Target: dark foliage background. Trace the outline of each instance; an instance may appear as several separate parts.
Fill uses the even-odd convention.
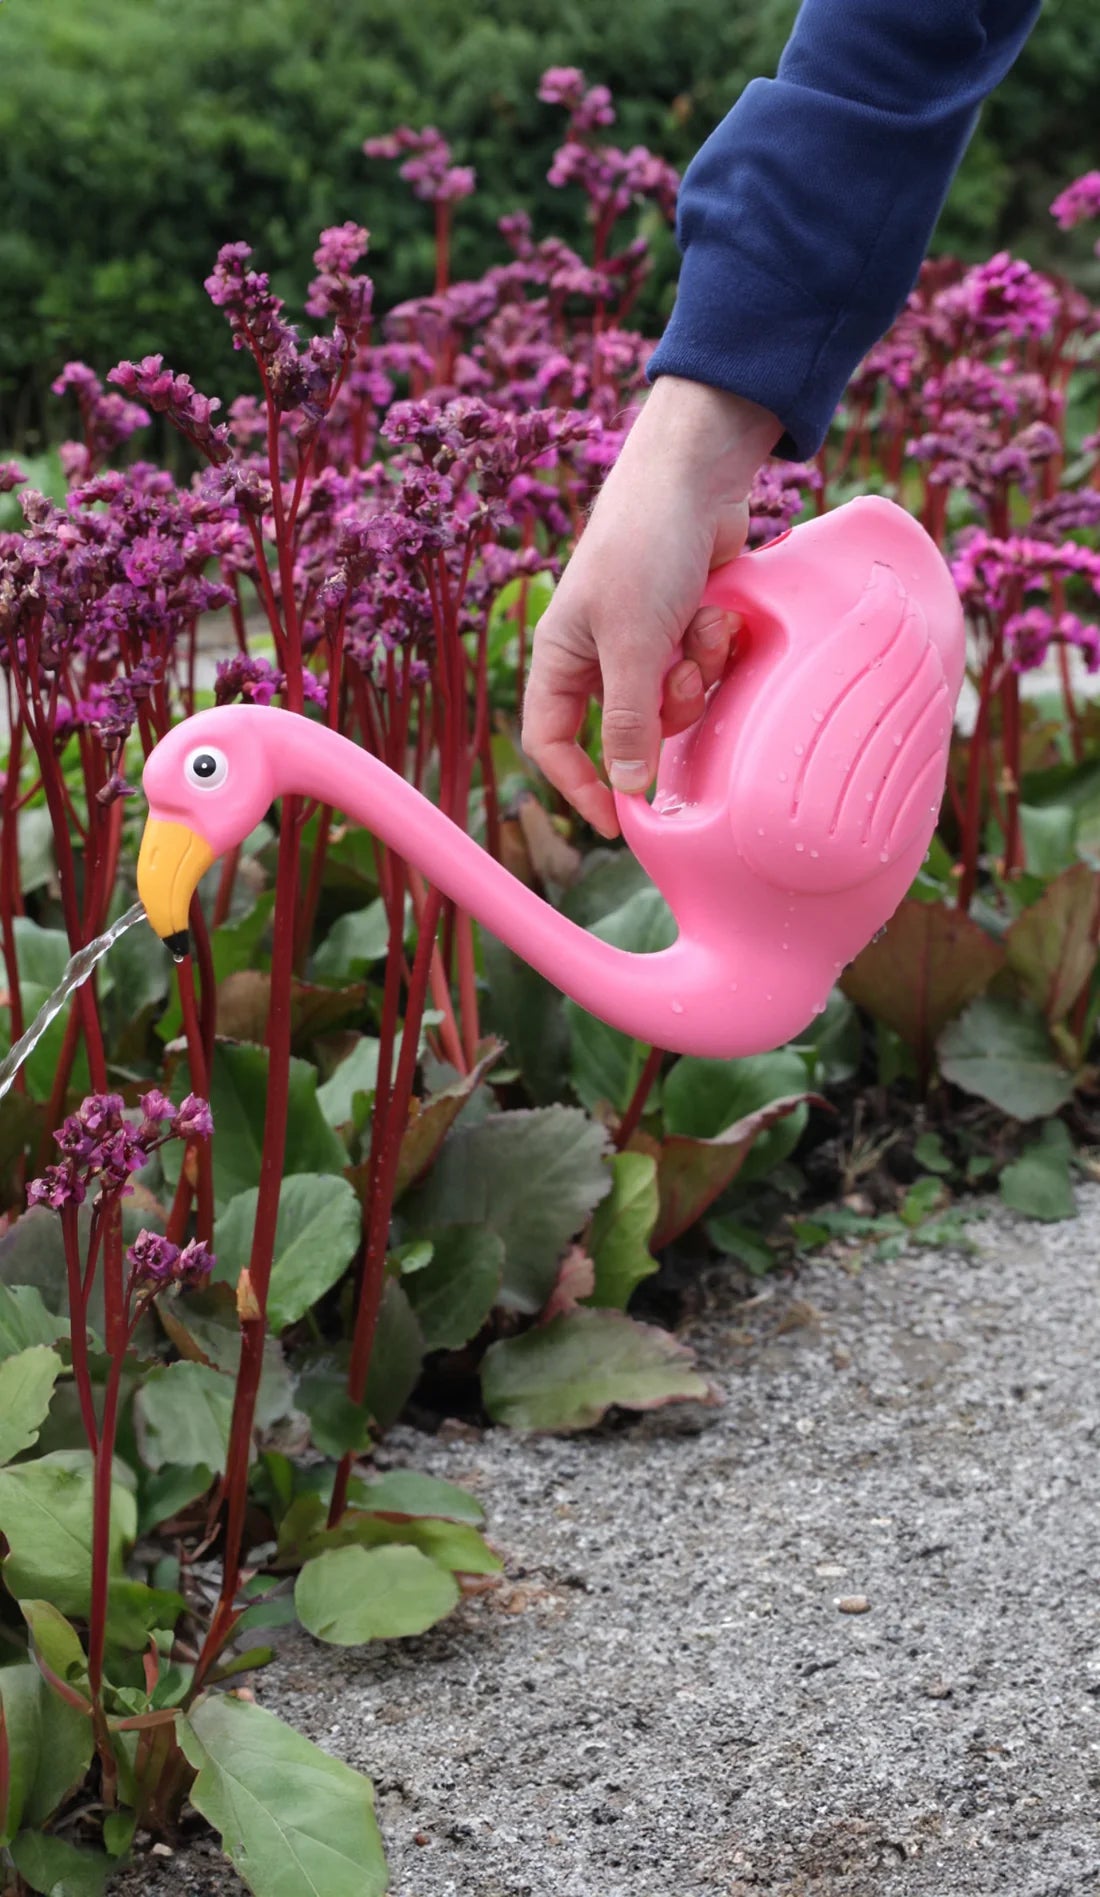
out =
[[[538,76],[550,64],[576,64],[615,93],[620,143],[648,143],[681,167],[753,75],[773,71],[797,6],[789,0],[486,0],[474,11],[462,0],[104,0],[7,0],[0,22],[0,444],[29,448],[47,430],[45,393],[60,364],[76,356],[104,371],[118,358],[158,349],[212,392],[225,393],[232,378],[220,323],[201,286],[221,242],[246,237],[292,303],[300,297],[318,229],[351,218],[372,229],[372,268],[382,306],[430,286],[433,251],[431,215],[382,164],[362,157],[362,139],[402,123],[436,123],[479,176],[479,190],[457,217],[455,273],[475,275],[502,252],[495,219],[521,201],[564,237],[581,238],[581,209],[544,182],[563,116],[536,98]],[[974,259],[1006,243],[1041,265],[1055,258],[1047,207],[1057,188],[1093,164],[1100,111],[1100,15],[1093,0],[1049,0],[1026,56],[991,103],[941,222],[936,245]],[[656,269],[639,319],[658,327],[672,300],[677,258],[670,235],[656,237]],[[1096,268],[1082,234],[1078,258],[1083,275]]]

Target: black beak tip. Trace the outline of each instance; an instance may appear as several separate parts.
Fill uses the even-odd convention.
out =
[[[175,932],[163,938],[164,944],[168,949],[177,965],[183,962],[190,954],[190,943],[189,930],[185,928]]]

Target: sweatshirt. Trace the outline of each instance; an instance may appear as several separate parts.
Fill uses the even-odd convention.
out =
[[[683,178],[676,218],[682,265],[674,311],[647,371],[651,379],[667,372],[733,391],[772,411],[784,428],[777,455],[804,460],[818,451],[853,369],[896,318],[914,284],[944,199],[976,123],[981,103],[1015,61],[1038,15],[1042,0],[804,0],[775,78],[753,80],[695,157]]]

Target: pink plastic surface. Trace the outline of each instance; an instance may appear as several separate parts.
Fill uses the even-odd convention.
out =
[[[961,606],[946,566],[930,538],[902,509],[880,498],[860,498],[715,571],[705,594],[743,615],[738,655],[696,727],[663,747],[655,798],[616,797],[624,837],[675,913],[679,938],[668,950],[641,956],[615,948],[576,926],[518,881],[399,776],[357,746],[306,717],[273,708],[230,706],[198,714],[174,729],[151,754],[143,779],[152,817],[189,824],[219,855],[244,839],[278,796],[295,791],[335,806],[390,845],[581,1006],[620,1030],[672,1051],[725,1058],[769,1050],[796,1036],[822,1008],[839,973],[890,917],[912,882],[930,842],[942,794],[954,709],[965,669]],[[198,788],[184,774],[187,759],[204,744],[218,748],[229,766],[219,788]]]

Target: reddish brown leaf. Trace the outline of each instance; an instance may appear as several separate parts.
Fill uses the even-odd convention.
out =
[[[713,1139],[705,1139],[671,1134],[661,1142],[657,1157],[660,1206],[656,1227],[648,1243],[655,1252],[691,1226],[737,1176],[757,1136],[803,1104],[828,1105],[819,1095],[801,1092],[775,1101],[739,1120]],[[653,1151],[654,1141],[635,1135],[628,1150]]]
[[[471,1096],[503,1052],[503,1042],[491,1038],[482,1044],[478,1061],[469,1073],[426,1100],[412,1103],[409,1122],[402,1139],[394,1196],[395,1200],[426,1171],[434,1159],[447,1133]]]
[[[901,904],[879,939],[869,944],[842,977],[841,988],[853,1001],[896,1032],[915,1052],[923,1068],[930,1063],[934,1043],[942,1028],[986,987],[1005,961],[1004,949],[963,912],[943,905],[907,900]]]
[[[554,1287],[541,1314],[540,1321],[547,1322],[574,1309],[586,1298],[591,1296],[595,1288],[595,1264],[581,1245],[572,1245],[566,1253],[560,1265]]]
[[[1005,940],[1008,962],[1028,997],[1036,1003],[1052,1027],[1064,1019],[1089,978],[1097,960],[1100,925],[1100,878],[1090,865],[1080,862],[1056,877],[1037,902],[1021,914],[1007,932]]]

